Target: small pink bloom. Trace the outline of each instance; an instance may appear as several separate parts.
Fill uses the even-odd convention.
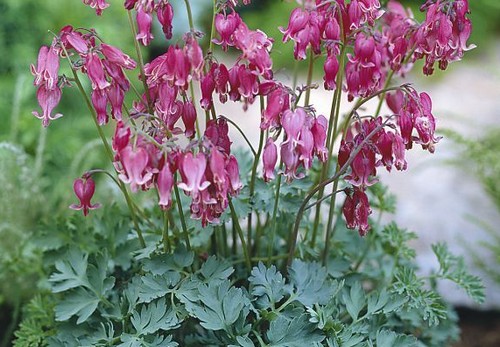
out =
[[[35,76],[34,85],[37,86],[41,85],[44,80],[44,75],[47,58],[48,53],[50,49],[46,46],[41,46],[39,52],[37,61],[37,65],[35,68],[34,64],[31,64],[30,67],[32,75]]]
[[[50,121],[62,117],[62,114],[58,113],[54,115],[52,113],[53,109],[57,106],[60,101],[62,93],[60,88],[57,87],[53,89],[47,89],[45,85],[41,85],[37,91],[37,96],[38,102],[42,110],[42,114],[34,110],[32,113],[36,118],[42,119],[42,124],[45,128],[49,125]]]
[[[325,75],[324,78],[324,86],[326,90],[335,90],[336,88],[336,78],[339,68],[339,63],[336,57],[337,56],[333,54],[329,54],[326,59],[324,66]]]
[[[107,111],[107,94],[106,90],[96,89],[92,91],[91,97],[92,103],[97,115],[97,120],[99,125],[106,125],[109,119]]]
[[[328,121],[324,116],[320,115],[314,121],[311,130],[313,136],[314,142],[314,150],[320,161],[325,162],[327,158],[328,154],[328,150],[325,145],[326,145],[326,141],[328,125]]]
[[[229,129],[227,122],[224,118],[220,118],[216,120],[218,121],[211,120],[208,122],[207,127],[204,133],[204,137],[211,141],[212,144],[222,150],[226,155],[230,155],[231,150],[230,149],[232,143],[228,135]]]
[[[172,189],[174,185],[174,176],[167,162],[166,161],[163,167],[158,174],[157,181],[157,188],[159,196],[159,204],[162,209],[167,209],[171,207],[172,203],[171,195]]]
[[[282,117],[281,123],[285,132],[287,136],[285,143],[291,143],[295,144],[295,143],[299,142],[299,133],[303,126],[306,120],[306,114],[303,108],[297,108],[294,112],[290,110],[285,110]]]
[[[314,145],[314,138],[312,133],[307,126],[303,126],[300,132],[300,143],[297,149],[298,149],[299,159],[302,163],[305,169],[310,169],[312,166],[313,155]]]
[[[121,121],[118,121],[116,127],[112,143],[112,147],[115,152],[121,152],[124,148],[128,146],[130,141],[131,135],[131,129],[127,126]]]
[[[48,89],[57,89],[59,66],[60,68],[59,56],[52,45],[48,51],[46,57],[46,61],[44,66],[43,79],[43,83],[45,83]]]
[[[158,20],[162,26],[163,33],[168,41],[172,38],[172,24],[174,13],[172,5],[169,2],[161,1],[158,5],[156,13],[157,13]]]
[[[86,177],[82,178],[79,178],[74,181],[73,188],[76,195],[80,202],[79,204],[73,204],[69,207],[74,210],[83,210],[84,217],[88,215],[89,210],[98,209],[101,205],[98,203],[94,204],[90,203],[95,191],[95,183],[90,176]]]
[[[202,78],[200,83],[202,98],[200,102],[201,106],[204,110],[209,110],[211,107],[213,103],[213,93],[215,89],[215,82],[213,77],[211,73],[210,72],[203,77]]]
[[[204,65],[204,59],[203,52],[201,48],[198,43],[197,39],[191,36],[189,36],[186,41],[186,44],[183,52],[186,57],[191,69],[191,76],[196,79],[199,79],[203,69]]]
[[[374,184],[379,181],[375,178],[376,174],[376,153],[370,148],[364,146],[358,153],[352,162],[351,167],[351,174],[346,176],[345,179],[354,186],[359,187],[365,187],[370,186]]]
[[[393,150],[394,134],[391,132],[386,132],[381,129],[381,134],[378,138],[376,144],[375,144],[379,152],[382,156],[381,160],[376,164],[378,165],[380,164],[386,167],[387,171],[391,171],[393,163]]]
[[[101,51],[107,60],[129,70],[136,68],[136,62],[127,55],[117,48],[113,46],[102,43],[101,46]]]
[[[419,138],[417,143],[421,144],[423,149],[428,149],[432,154],[435,150],[435,144],[439,142],[440,138],[435,136],[435,129],[436,125],[434,116],[432,114],[432,103],[430,98],[427,93],[424,92],[420,94],[421,108],[421,112],[418,113],[415,118],[414,123],[415,128],[418,132]]]
[[[287,42],[290,38],[294,38],[298,32],[304,29],[307,24],[309,20],[309,13],[300,8],[301,7],[294,9],[291,13],[288,26],[286,29],[280,28],[280,31],[284,34],[283,38],[283,42]]]
[[[234,46],[234,41],[232,37],[233,34],[242,21],[238,14],[236,12],[232,12],[232,13],[226,16],[220,13],[215,16],[215,27],[217,32],[220,36],[220,40],[218,39],[214,39],[213,42],[219,45],[222,45],[223,50],[227,50],[228,46]]]
[[[88,76],[92,83],[92,89],[94,90],[98,89],[103,90],[110,86],[110,83],[106,79],[105,73],[102,62],[99,57],[96,53],[92,52],[93,53],[88,54],[85,66]]]
[[[187,101],[189,102],[184,103],[183,107],[182,118],[185,128],[185,136],[189,138],[193,138],[194,137],[196,132],[196,127],[195,129],[197,115],[196,113],[196,109],[194,105],[191,101]]]
[[[72,49],[76,50],[79,54],[84,55],[88,53],[88,46],[87,41],[80,32],[75,31],[72,26],[69,25],[64,27],[60,31],[59,36],[62,43],[67,50]]]
[[[239,193],[240,190],[242,189],[243,185],[240,180],[239,170],[239,166],[236,158],[232,155],[230,155],[227,161],[226,168],[227,176],[229,180],[230,184],[230,191],[232,196],[234,196]]]
[[[267,182],[275,178],[274,172],[277,161],[277,149],[276,145],[271,137],[267,141],[263,153],[263,166],[264,172],[263,176],[265,181]]]
[[[147,151],[144,147],[139,147],[135,149],[130,145],[128,145],[118,153],[125,172],[119,175],[119,178],[125,183],[130,184],[131,189],[133,192],[137,191],[137,187],[146,184],[152,178],[152,173],[146,170],[149,162],[149,156]]]
[[[135,7],[136,3],[137,5],[138,0],[125,0],[124,6],[126,8],[124,9],[131,10]]]
[[[138,32],[136,38],[142,45],[147,46],[149,45],[151,40],[154,38],[151,32],[152,20],[152,15],[142,10],[142,8],[138,8],[136,19],[138,27]]]
[[[101,15],[104,9],[105,9],[110,6],[109,5],[105,0],[83,0],[83,3],[89,6],[95,10],[97,15]]]
[[[125,95],[123,91],[118,84],[114,83],[108,88],[107,93],[107,95],[109,102],[111,105],[111,111],[113,118],[117,120],[121,120],[122,118],[122,111],[124,100]]]
[[[122,67],[107,60],[102,60],[103,65],[108,76],[112,79],[112,83],[117,84],[118,84],[123,91],[128,91],[130,87],[130,83],[128,79],[125,75],[123,71]]]
[[[210,157],[209,162],[210,170],[212,174],[212,180],[215,185],[218,189],[222,189],[222,187],[226,182],[226,174],[225,169],[226,163],[224,154],[220,152],[217,148],[213,148],[210,153]]]
[[[195,156],[190,151],[181,157],[181,162],[179,166],[183,181],[178,183],[178,187],[182,189],[187,193],[191,194],[196,201],[200,198],[199,193],[208,188],[211,184],[205,178],[205,171],[207,162],[204,153],[199,153]]]
[[[397,168],[396,169],[400,171],[408,169],[407,168],[407,163],[405,159],[405,145],[403,139],[400,135],[396,133],[394,136],[394,139],[392,144],[392,148],[394,155],[395,160],[393,165]]]
[[[278,127],[280,124],[280,117],[284,111],[290,109],[290,97],[288,91],[279,85],[277,88],[270,92],[267,96],[267,105],[262,114],[261,128],[266,129]]]
[[[347,228],[351,229],[358,228],[359,234],[364,237],[370,228],[368,222],[368,217],[372,211],[370,207],[367,195],[364,191],[355,187],[351,197],[350,193],[347,196],[343,206],[343,214],[346,220],[346,224]]]

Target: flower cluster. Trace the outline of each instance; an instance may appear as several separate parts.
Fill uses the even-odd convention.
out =
[[[200,219],[204,227],[208,222],[217,223],[220,216],[228,206],[228,196],[236,196],[242,187],[239,177],[239,169],[237,161],[230,151],[231,142],[228,136],[228,125],[224,119],[220,117],[219,121],[210,121],[202,139],[192,141],[187,147],[182,148],[175,143],[164,146],[159,142],[152,143],[143,133],[132,134],[132,129],[122,122],[118,122],[113,140],[113,149],[115,153],[114,164],[121,180],[130,185],[132,191],[143,190],[148,190],[153,187],[157,188],[160,206],[166,210],[172,206],[172,191],[175,185],[182,189],[191,199],[191,215],[193,219]],[[180,175],[180,181],[176,177],[177,171]]]
[[[404,76],[417,59],[425,59],[424,74],[431,74],[436,61],[443,70],[450,61],[459,60],[468,48],[466,43],[471,30],[467,0],[428,0],[420,9],[427,12],[425,21],[419,24],[397,0],[389,0],[385,11],[381,11],[380,0],[304,0],[303,5],[293,10],[286,28],[280,28],[284,42],[293,41],[295,60],[324,58],[324,89],[336,91],[329,120],[308,104],[312,85],[298,87],[294,90],[275,78],[270,54],[274,40],[261,31],[249,29],[236,10],[238,0],[217,1],[213,19],[214,32],[209,46],[216,44],[225,52],[231,49],[238,53],[235,62],[219,62],[210,50],[204,53],[199,43],[201,34],[192,29],[163,53],[142,67],[140,74],[145,90],[127,111],[128,118],[122,115],[125,94],[131,86],[123,71],[137,68],[136,62],[117,48],[102,42],[94,31],[75,30],[72,26],[63,27],[50,47],[44,46],[40,49],[37,66],[31,66],[42,114],[34,113],[45,125],[62,115],[52,113],[61,97],[61,87],[70,80],[59,76],[60,58],[68,58],[77,83],[79,72],[87,75],[91,83],[91,102],[99,125],[107,124],[110,114],[117,122],[112,146],[114,153],[113,163],[120,180],[134,192],[156,188],[161,209],[171,209],[173,190],[181,189],[191,199],[190,208],[192,218],[201,220],[202,226],[217,222],[232,198],[241,191],[238,162],[231,152],[228,123],[224,117],[217,117],[216,102],[240,101],[245,109],[257,99],[261,98],[261,139],[252,171],[254,177],[258,162],[262,159],[263,179],[267,182],[275,178],[278,159],[281,173],[288,182],[305,177],[315,158],[328,166],[339,137],[337,178],[343,177],[348,186],[346,199],[342,210],[349,228],[356,228],[362,236],[369,230],[370,203],[365,190],[377,181],[377,168],[406,170],[405,151],[417,144],[432,153],[439,139],[435,134],[436,122],[432,112],[432,101],[427,93],[418,93],[407,85],[387,89],[393,76]],[[136,12],[137,40],[147,46],[153,38],[151,27],[155,14],[168,40],[172,37],[173,8],[168,0],[126,0],[124,5],[127,10]],[[86,213],[97,206],[89,203],[96,186],[89,175],[75,181],[74,188],[81,204],[71,206]],[[350,101],[358,100],[340,127],[339,105],[343,91]],[[379,107],[373,115],[358,115],[359,106],[376,97],[380,97]],[[99,14],[110,5],[105,0],[82,0]],[[379,115],[384,100],[393,114],[387,117]],[[328,170],[323,169],[318,182],[326,182]],[[200,131],[199,118],[205,119],[204,132]],[[195,97],[195,83],[200,90],[200,100]],[[299,104],[304,91],[307,95],[303,106]],[[198,118],[199,110],[206,114]]]
[[[61,113],[52,114],[54,109],[60,101],[62,93],[58,75],[60,63],[58,54],[54,47],[41,46],[38,56],[37,66],[31,65],[31,73],[35,76],[34,85],[38,87],[37,94],[38,102],[42,110],[41,115],[38,111],[33,111],[34,116],[42,120],[42,124],[45,128],[49,125],[50,121],[62,117]]]
[[[124,73],[123,69],[134,69],[137,65],[130,57],[117,48],[102,42],[97,44],[95,34],[91,31],[83,34],[70,26],[65,26],[60,32],[50,47],[42,46],[39,53],[37,67],[32,65],[31,69],[35,79],[34,84],[39,86],[38,95],[39,104],[43,110],[43,115],[33,112],[36,117],[43,119],[43,125],[48,126],[50,120],[61,117],[61,114],[51,115],[52,111],[59,102],[61,97],[61,90],[58,83],[59,78],[58,74],[60,58],[67,58],[72,60],[72,68],[86,74],[91,82],[92,89],[91,100],[97,115],[97,120],[100,125],[106,124],[108,120],[108,104],[111,108],[111,114],[116,119],[121,119],[125,93],[130,89],[130,83]]]
[[[433,68],[435,61],[439,62],[439,68],[445,70],[449,62],[458,60],[462,58],[464,52],[475,47],[474,45],[467,46],[467,41],[471,33],[472,26],[469,18],[465,17],[469,12],[468,2],[464,0],[447,1],[441,0],[427,0],[421,9],[427,11],[425,22],[420,26],[415,34],[414,40],[415,50],[415,58],[425,58],[424,74],[429,75],[433,73]]]
[[[174,14],[172,6],[168,0],[140,0],[125,0],[124,5],[125,9],[130,10],[136,9],[136,20],[138,28],[138,32],[135,39],[145,46],[148,46],[154,37],[152,33],[153,15],[156,14],[157,19],[161,26],[164,34],[167,40],[172,38],[172,22]],[[95,9],[97,15],[101,15],[104,9],[110,6],[105,0],[83,0],[83,3]]]

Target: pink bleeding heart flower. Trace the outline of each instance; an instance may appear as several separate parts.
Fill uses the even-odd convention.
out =
[[[102,15],[103,10],[109,7],[109,3],[108,3],[104,0],[83,0],[83,2],[84,4],[89,6],[95,10],[97,15],[99,16]]]
[[[31,64],[31,73],[35,76],[34,85],[37,86],[45,85],[47,89],[53,89],[57,88],[58,78],[59,78],[58,73],[60,65],[59,56],[56,51],[53,47],[42,46],[40,49],[37,62],[37,67]]]
[[[222,45],[223,50],[227,50],[228,46],[234,46],[234,41],[232,36],[235,31],[242,21],[238,14],[234,12],[226,16],[220,13],[215,16],[215,28],[217,32],[220,36],[220,40],[218,39],[214,39],[213,42],[219,45]]]
[[[92,83],[92,89],[94,90],[98,89],[103,90],[110,86],[110,83],[106,79],[104,68],[100,58],[95,52],[91,52],[93,53],[88,54],[85,65],[86,70],[88,76]]]
[[[37,111],[33,111],[32,114],[36,117],[42,120],[42,124],[45,128],[49,125],[50,121],[62,117],[62,114],[58,113],[54,115],[52,113],[53,109],[57,106],[61,98],[62,93],[60,88],[48,89],[45,85],[41,85],[37,91],[37,96],[38,102],[42,110],[42,115]]]
[[[169,40],[172,38],[172,24],[174,13],[172,5],[168,2],[160,1],[156,10],[158,20],[162,26],[162,30],[164,34],[166,39]]]
[[[327,159],[328,154],[328,150],[326,147],[326,143],[328,123],[327,119],[323,115],[319,115],[313,122],[311,129],[314,141],[314,150],[320,161],[325,162]]]
[[[263,166],[264,172],[263,176],[265,181],[267,182],[275,178],[274,172],[277,161],[277,147],[272,138],[270,137],[267,141],[263,153]]]
[[[107,111],[107,104],[108,98],[105,90],[96,89],[92,91],[91,98],[92,103],[97,115],[97,120],[99,125],[106,125],[109,119]]]
[[[171,207],[172,203],[171,195],[172,189],[174,185],[174,176],[168,163],[166,161],[163,167],[158,174],[157,181],[157,188],[159,196],[159,204],[162,209],[167,209]]]
[[[339,68],[339,63],[336,57],[337,56],[333,54],[329,54],[324,64],[324,73],[325,71],[324,80],[324,86],[326,90],[335,90],[336,88],[336,78]]]
[[[226,174],[225,170],[226,162],[224,154],[220,152],[217,148],[213,148],[210,154],[209,166],[213,177],[212,180],[215,185],[218,189],[222,189],[226,182]]]
[[[153,38],[154,38],[151,32],[152,26],[152,15],[142,10],[142,8],[138,8],[136,19],[138,27],[138,32],[135,39],[145,46],[148,46]]]
[[[236,157],[232,156],[231,154],[229,158],[227,161],[226,168],[227,176],[229,180],[230,184],[230,189],[231,195],[235,196],[242,189],[243,185],[240,179],[239,170],[239,166]]]
[[[183,182],[178,183],[178,187],[193,196],[193,200],[199,200],[199,193],[210,187],[210,182],[206,180],[204,175],[207,163],[206,156],[202,153],[198,153],[196,156],[189,152],[181,157],[181,162],[179,166]]]
[[[124,53],[119,49],[113,46],[102,43],[101,46],[101,52],[109,62],[116,64],[126,69],[132,70],[136,68],[136,62],[132,59],[128,55]]]
[[[84,217],[88,215],[89,210],[98,209],[101,205],[98,203],[94,204],[90,203],[95,191],[95,183],[91,177],[84,175],[84,178],[79,178],[74,181],[73,188],[76,195],[80,202],[79,204],[73,204],[69,207],[74,210],[83,210]]]
[[[139,186],[146,184],[152,177],[152,173],[146,170],[149,162],[149,156],[147,151],[144,147],[139,147],[134,150],[130,144],[119,152],[119,156],[123,166],[124,172],[119,175],[119,178],[125,183],[130,184],[132,192],[135,192]]]
[[[344,216],[346,220],[346,224],[347,228],[352,229],[357,228],[361,236],[365,236],[370,228],[368,222],[368,218],[372,211],[369,204],[368,198],[366,194],[362,189],[354,188],[352,195],[348,194],[344,203],[342,211]]]
[[[189,101],[190,102],[185,102],[183,105],[182,116],[182,120],[184,124],[185,128],[185,133],[184,131],[185,136],[189,138],[193,138],[195,136],[196,132],[196,120],[197,116],[195,107],[193,103]]]

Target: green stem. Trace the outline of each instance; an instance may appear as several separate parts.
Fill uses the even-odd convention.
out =
[[[137,40],[136,41],[137,32],[133,20],[132,16],[131,11],[127,11],[129,23],[133,36],[133,40],[138,60],[138,64],[140,71],[140,78],[142,82],[146,96],[148,112],[153,115],[153,111],[151,97],[149,92],[149,88],[147,84],[147,79],[144,72],[144,62],[142,54],[141,49]]]
[[[168,212],[166,209],[164,212],[163,210],[164,224],[164,225],[162,233],[163,242],[164,250],[165,253],[170,253],[171,251],[171,245],[170,240],[168,234],[169,227]]]
[[[330,204],[330,210],[329,212],[327,226],[325,238],[325,243],[322,261],[323,264],[325,267],[330,247],[330,243],[331,239],[335,233],[335,228],[333,224],[333,220],[334,220],[336,199],[337,194],[332,194]],[[340,176],[335,182],[332,189],[334,192],[337,191]],[[338,171],[338,164],[337,169]]]
[[[272,255],[274,246],[274,242],[277,230],[277,222],[276,224],[277,213],[279,202],[280,192],[281,186],[282,174],[279,174],[276,183],[276,187],[275,200],[273,209],[272,220],[272,230],[271,237],[268,244],[268,256],[267,265],[270,265]],[[282,167],[282,163],[281,161],[280,168]]]
[[[189,251],[191,250],[191,246],[190,242],[189,235],[185,219],[181,200],[179,192],[177,185],[174,185],[174,191],[178,208],[179,216],[181,221],[182,231],[183,236],[185,241],[187,250]]]
[[[40,177],[43,167],[43,155],[44,153],[47,140],[47,128],[43,127],[41,127],[36,152],[35,163],[34,167],[35,177]]]
[[[248,271],[251,271],[251,260],[249,256],[247,245],[246,241],[245,240],[243,232],[239,223],[238,217],[235,210],[231,200],[229,197],[229,206],[230,208],[233,225],[235,228],[239,236],[242,246],[245,259],[245,261]]]
[[[305,98],[304,106],[308,106],[309,105],[311,90],[312,79],[313,75],[314,65],[314,53],[312,49],[313,48],[310,48],[308,73],[306,85],[307,87]]]
[[[188,18],[188,20],[191,32],[194,32],[194,23],[191,8],[189,1],[190,0],[184,0],[186,7]]]
[[[260,129],[259,145],[258,150],[254,157],[254,161],[253,163],[251,177],[249,185],[249,194],[251,201],[253,201],[255,190],[255,184],[257,169],[259,163],[263,148],[264,140],[264,136],[265,134],[263,129]],[[249,250],[250,253],[252,253],[252,224],[253,214],[251,209],[248,215],[247,235]],[[264,100],[263,96],[260,96],[260,109],[262,114],[264,107]]]
[[[213,12],[211,29],[209,45],[209,54],[213,53],[213,41],[215,34],[215,19],[217,8],[216,4],[217,0],[213,0]]]
[[[23,89],[24,83],[26,79],[26,75],[22,74],[19,74],[16,80],[14,91],[14,95],[12,100],[11,123],[10,138],[12,142],[16,142],[19,129],[19,120],[20,108],[22,99]]]

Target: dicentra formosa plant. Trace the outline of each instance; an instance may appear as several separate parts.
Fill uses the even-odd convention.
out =
[[[185,0],[190,29],[181,40],[170,44],[163,54],[144,64],[140,45],[148,46],[153,38],[152,28],[158,20],[167,40],[172,39],[173,0],[126,0],[124,4],[134,38],[137,61],[108,43],[92,29],[63,27],[50,44],[39,49],[38,63],[31,68],[42,112],[34,111],[44,126],[63,115],[54,112],[65,86],[77,85],[84,98],[115,172],[91,169],[73,182],[78,202],[70,207],[87,213],[100,206],[91,202],[95,189],[94,174],[105,173],[114,180],[123,192],[141,251],[136,260],[144,269],[128,284],[158,289],[158,295],[137,298],[129,307],[121,328],[121,337],[115,337],[115,323],[103,327],[109,338],[105,345],[136,346],[175,346],[171,339],[148,336],[155,331],[177,329],[188,316],[201,322],[198,328],[213,331],[204,337],[209,341],[245,346],[305,346],[300,342],[279,344],[276,328],[286,335],[296,328],[315,345],[339,346],[346,316],[352,318],[350,329],[371,330],[360,325],[365,317],[384,313],[387,326],[409,331],[388,318],[405,300],[389,309],[384,288],[374,302],[358,301],[370,287],[363,288],[355,275],[368,253],[369,246],[358,261],[341,271],[335,286],[325,291],[332,298],[342,291],[347,311],[334,322],[329,319],[339,311],[326,298],[319,294],[300,301],[301,290],[310,290],[297,273],[302,272],[320,293],[326,282],[316,277],[328,276],[319,264],[302,262],[321,259],[325,266],[349,253],[343,247],[330,252],[335,230],[342,229],[336,209],[337,195],[345,195],[342,211],[348,229],[357,229],[363,237],[369,232],[371,209],[369,187],[377,183],[377,169],[407,170],[405,155],[415,144],[432,153],[438,141],[430,96],[407,84],[397,84],[395,79],[405,77],[417,60],[424,60],[423,74],[431,75],[436,62],[441,69],[463,57],[471,31],[467,0],[428,0],[420,7],[427,15],[421,24],[397,1],[389,0],[383,9],[379,0],[303,0],[291,14],[288,25],[281,28],[283,42],[293,41],[295,61],[308,60],[307,83],[288,85],[274,77],[271,55],[273,40],[260,30],[250,29],[239,15],[237,0],[214,0],[212,28],[205,48],[200,44],[203,34],[195,29],[189,1]],[[89,270],[100,274],[99,291],[89,282],[76,290],[65,276],[68,269],[87,262],[87,256],[72,250],[69,262],[56,262],[57,273],[51,276],[54,292],[75,291],[69,299],[80,300],[82,292],[98,296],[92,307],[56,310],[56,320],[67,321],[76,315],[78,324],[115,319],[102,313],[115,304],[106,298],[114,283],[101,278],[106,271],[99,262]],[[396,297],[413,296],[412,308],[427,307],[422,317],[445,317],[441,308],[433,307],[437,293],[416,291],[423,285],[410,268],[397,272],[402,263],[397,260],[377,284],[389,286]],[[255,149],[245,135],[248,131],[237,116],[229,118],[216,113],[218,103],[239,102],[244,110],[256,101],[260,103],[261,114],[259,146]],[[331,110],[327,118],[310,103],[311,92],[319,86],[313,83],[313,70],[317,60],[324,62],[323,88],[332,92]],[[235,280],[251,281],[251,294],[232,286],[227,279],[234,271],[210,258],[198,267],[211,253],[238,263],[241,249],[248,272],[238,273]],[[135,202],[133,192],[155,190],[162,223]],[[247,140],[251,153],[250,160],[234,155],[228,127],[234,127]],[[376,327],[375,333],[358,340],[384,347],[383,341],[408,341]],[[289,285],[275,267],[267,269],[261,264],[250,271],[259,260],[275,261],[285,259],[291,276]],[[139,92],[128,79],[123,70],[137,70],[144,90]],[[110,5],[104,0],[83,0],[99,14]],[[352,110],[342,116],[339,108],[345,93]],[[158,269],[155,255],[167,253],[166,269]],[[103,129],[110,121],[115,129],[110,145]],[[68,63],[72,76],[59,75],[60,61]],[[91,81],[91,96],[87,95],[80,79],[84,75]],[[153,312],[160,312],[157,329],[148,329]],[[212,305],[223,305],[208,315],[196,305]],[[378,98],[376,110],[366,111],[365,103]],[[247,329],[248,314],[255,314],[258,323]],[[191,220],[186,219],[183,201],[189,200]],[[131,92],[136,97],[130,106],[125,104],[125,94]],[[403,236],[392,254],[395,258],[406,240]],[[293,302],[299,302],[298,312],[284,309]],[[450,262],[446,252],[439,248],[438,256]],[[269,328],[266,338],[258,333]],[[342,289],[346,279],[350,292]],[[391,112],[384,115],[384,102]],[[227,227],[232,228],[232,238],[228,237]],[[143,303],[142,311],[132,311]],[[95,321],[88,320],[100,311]],[[246,217],[246,229],[240,223]],[[184,307],[178,311],[174,302]]]

